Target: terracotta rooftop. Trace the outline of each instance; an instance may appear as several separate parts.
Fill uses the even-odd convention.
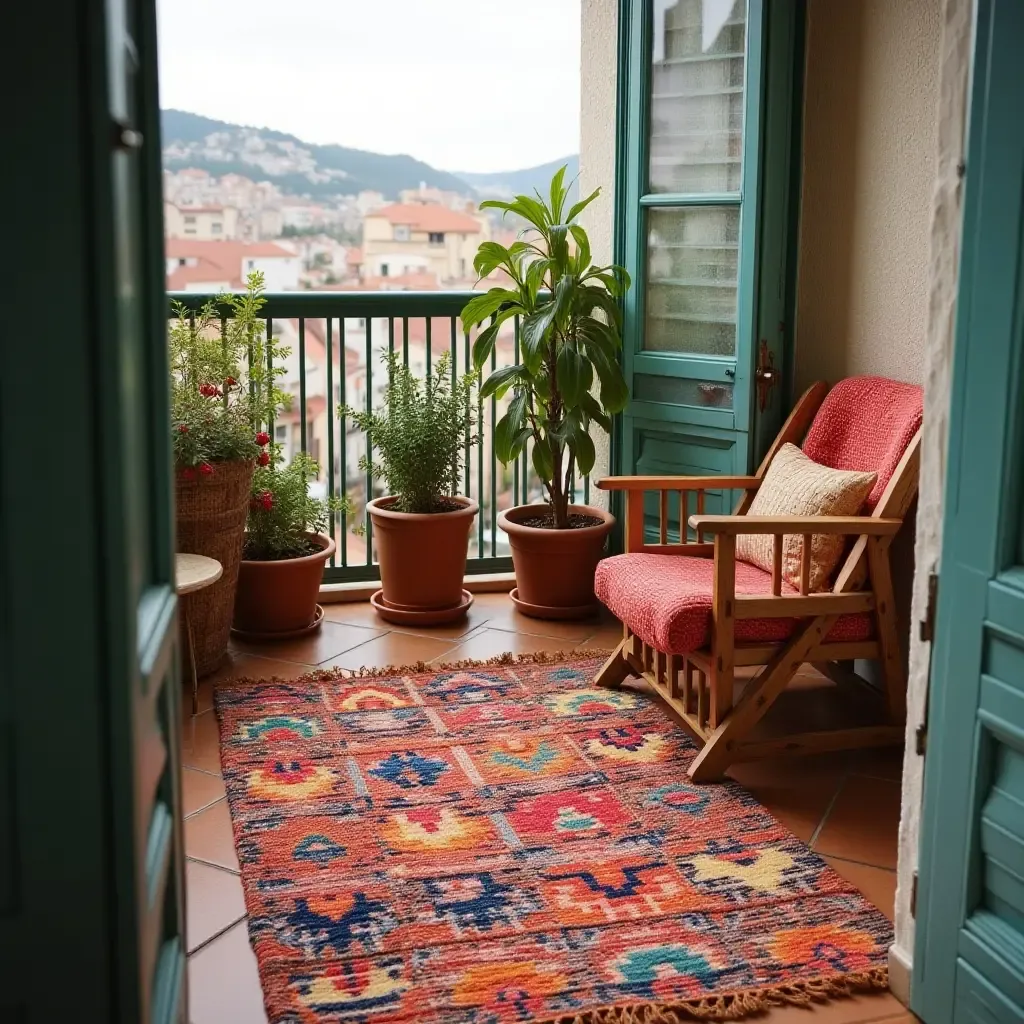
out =
[[[386,206],[367,214],[365,218],[376,217],[387,219],[392,225],[406,225],[414,230],[430,232],[448,232],[481,233],[481,224],[473,217],[438,204],[410,203],[412,204],[394,204]]]
[[[228,280],[232,288],[241,288],[243,259],[258,257],[294,257],[294,253],[272,242],[258,242],[250,243],[222,240],[211,241],[177,238],[165,239],[165,256],[170,259],[198,259],[198,266],[178,266],[168,276],[168,289],[174,290],[183,286],[172,282],[180,279],[187,283]],[[207,276],[194,276],[197,271]]]

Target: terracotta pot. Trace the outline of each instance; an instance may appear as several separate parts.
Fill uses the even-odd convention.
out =
[[[297,558],[262,561],[243,559],[240,564],[232,628],[247,634],[264,634],[270,640],[275,635],[293,634],[310,626],[314,621],[324,565],[335,549],[335,540],[325,535],[309,533],[308,538],[320,548],[315,553]]]
[[[511,595],[520,611],[534,617],[547,619],[584,617],[593,614],[598,608],[594,593],[595,570],[604,552],[605,541],[616,520],[611,514],[599,508],[582,505],[569,505],[569,511],[601,519],[601,524],[577,529],[554,530],[522,525],[520,521],[543,513],[546,506],[533,504],[514,507],[498,514],[498,525],[508,534],[516,576],[517,588]]]
[[[247,461],[214,463],[212,475],[195,474],[191,480],[185,479],[180,470],[176,473],[175,494],[176,543],[178,552],[204,555],[218,560],[223,568],[222,577],[213,585],[181,598],[187,605],[193,633],[197,676],[203,676],[217,669],[226,654],[230,632],[245,525],[250,498],[254,463]],[[182,651],[187,641],[182,635]]]
[[[464,507],[455,511],[427,514],[406,513],[391,509],[397,499],[392,495],[371,500],[368,505],[381,575],[382,600],[374,601],[375,607],[384,618],[394,621],[433,623],[444,621],[446,613],[457,616],[465,613],[471,602],[463,590],[469,535],[479,504],[469,497],[457,496],[452,499]]]

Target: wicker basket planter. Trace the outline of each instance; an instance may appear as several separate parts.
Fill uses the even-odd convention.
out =
[[[223,574],[217,583],[182,599],[189,602],[189,613],[194,635],[196,670],[200,677],[217,669],[225,656],[231,628],[237,582],[254,466],[250,460],[239,462],[217,463],[213,474],[185,481],[179,473],[176,482],[176,526],[178,551],[205,555],[219,561],[223,567]]]

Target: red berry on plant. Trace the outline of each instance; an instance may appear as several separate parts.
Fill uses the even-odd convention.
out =
[[[205,462],[200,465],[199,469],[201,474],[205,476],[213,475],[214,469],[212,465],[206,462]]]
[[[192,467],[187,467],[182,470],[181,476],[185,481],[193,481],[196,477],[196,470]]]
[[[199,386],[200,394],[206,397],[215,397],[220,393],[216,385],[209,383],[205,383]]]
[[[179,433],[183,434],[188,433],[189,429],[186,424],[183,423],[178,425],[178,429]]]
[[[234,387],[237,383],[236,379],[230,376],[229,376],[224,379],[224,385],[227,387]]]
[[[271,460],[269,453],[265,451],[261,451],[257,457],[257,461],[260,466],[268,466]]]
[[[266,446],[271,441],[270,435],[265,431],[261,431],[256,434],[255,441],[260,446]]]
[[[270,491],[266,490],[259,494],[257,499],[260,506],[266,511],[270,511],[273,506],[273,495]]]

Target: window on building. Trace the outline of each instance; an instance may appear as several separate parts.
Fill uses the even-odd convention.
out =
[[[255,269],[255,260],[249,259],[247,262],[247,270],[251,271]]]
[[[394,226],[393,238],[397,241],[408,241],[410,238],[410,230],[409,226],[403,225]]]
[[[186,225],[196,225],[196,217],[193,215],[187,215],[183,217],[183,223]]]
[[[211,234],[221,234],[223,230],[222,223],[220,222],[212,222],[211,227]]]
[[[430,244],[444,244],[445,236],[443,232],[430,232],[428,236],[428,240]]]
[[[380,273],[382,277],[389,277],[389,265],[386,263],[382,263],[380,269]]]

